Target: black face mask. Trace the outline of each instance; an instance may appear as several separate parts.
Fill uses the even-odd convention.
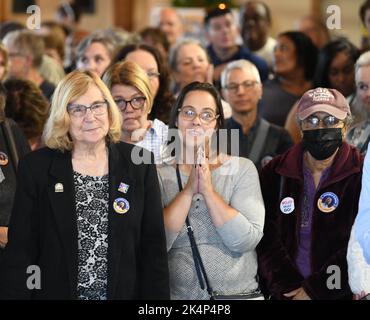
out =
[[[329,158],[342,144],[342,128],[326,128],[322,129],[309,130],[303,131],[303,140],[302,138],[304,148],[317,160],[323,160]]]

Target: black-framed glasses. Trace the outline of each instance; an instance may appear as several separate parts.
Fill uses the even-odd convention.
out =
[[[255,87],[260,82],[256,81],[247,80],[241,83],[231,83],[225,86],[224,88],[235,93],[238,91],[240,86],[241,86],[245,89],[249,89]]]
[[[67,110],[70,115],[77,118],[83,117],[86,115],[88,108],[95,115],[99,116],[104,114],[108,111],[107,110],[109,104],[107,100],[103,100],[105,101],[99,101],[95,102],[89,106],[87,106],[80,104],[74,104],[72,103],[68,105]]]
[[[135,97],[130,100],[126,100],[122,98],[118,98],[114,99],[115,102],[121,111],[125,111],[127,107],[128,103],[129,104],[131,105],[133,109],[138,110],[143,108],[145,104],[146,100],[146,97],[142,96],[137,96],[139,97]]]
[[[321,125],[319,124],[322,123],[324,127],[330,128],[336,126],[343,121],[331,115],[329,115],[323,118],[322,119],[317,116],[313,115],[314,116],[310,116],[302,121],[302,122],[306,127],[311,128],[317,128]]]
[[[202,122],[205,123],[209,123],[213,121],[219,117],[219,115],[216,115],[213,111],[209,110],[205,110],[198,114],[193,107],[188,106],[184,106],[184,107],[178,109],[178,110],[180,114],[185,120],[190,121],[194,120],[198,116]]]

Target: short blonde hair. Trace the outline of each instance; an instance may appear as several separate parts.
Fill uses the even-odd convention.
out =
[[[50,114],[45,127],[43,135],[46,146],[52,149],[57,149],[63,151],[72,150],[73,146],[73,141],[69,135],[70,121],[70,117],[67,108],[69,103],[77,99],[86,93],[89,88],[93,85],[98,87],[109,104],[108,108],[109,126],[108,136],[107,137],[109,141],[115,143],[121,140],[121,127],[122,121],[121,114],[108,89],[98,75],[93,72],[87,71],[73,71],[62,80],[57,87],[53,95]]]
[[[138,90],[145,96],[146,100],[146,110],[148,114],[150,113],[152,108],[153,102],[153,96],[151,92],[149,79],[146,73],[140,66],[133,62],[129,61],[124,61],[115,64],[109,68],[103,76],[103,80],[109,89],[112,90],[113,85],[122,85],[133,86]]]

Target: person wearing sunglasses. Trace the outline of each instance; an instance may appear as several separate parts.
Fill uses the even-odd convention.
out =
[[[161,121],[157,119],[149,120],[148,117],[151,111],[153,103],[153,97],[148,76],[144,70],[135,63],[130,61],[119,62],[110,67],[104,76],[103,80],[111,91],[113,98],[120,110],[123,118],[122,129],[122,141],[136,145],[145,148],[153,153],[157,164],[162,162],[162,153],[167,141],[168,127]]]
[[[121,141],[121,114],[108,89],[96,73],[92,71],[74,71],[65,77],[57,87],[53,97],[50,114],[43,134],[46,147],[33,152],[21,159],[18,168],[17,188],[9,226],[9,238],[0,267],[0,299],[96,300],[169,299],[168,269],[164,225],[156,167],[152,164],[135,164],[130,157],[134,146]],[[32,283],[29,277],[33,270],[36,281]]]
[[[356,149],[343,141],[351,119],[351,112],[347,101],[341,93],[335,89],[317,88],[304,93],[298,103],[297,117],[302,137],[302,142],[294,146],[283,154],[276,157],[262,169],[260,176],[261,186],[266,208],[266,218],[263,238],[257,248],[260,275],[266,293],[274,299],[291,299],[296,300],[319,299],[352,299],[352,294],[348,282],[346,255],[351,229],[358,210],[358,204],[361,187],[363,157]]]
[[[171,299],[206,299],[210,299],[210,292],[226,295],[237,294],[248,294],[258,289],[257,272],[257,264],[255,248],[261,238],[264,220],[264,207],[256,167],[249,159],[227,156],[220,139],[215,139],[223,133],[224,118],[220,95],[215,87],[208,83],[192,82],[182,89],[171,112],[169,127],[169,143],[167,151],[169,156],[163,164],[157,167],[164,210],[164,219],[169,259]],[[198,261],[193,251],[196,245],[206,272],[198,273]],[[207,275],[210,287],[201,289],[201,280]],[[195,245],[191,245],[191,241],[187,231],[192,227]]]

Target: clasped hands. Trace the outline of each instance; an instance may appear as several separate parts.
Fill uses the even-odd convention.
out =
[[[206,157],[202,164],[198,164],[192,165],[192,169],[190,173],[189,178],[185,187],[184,191],[192,196],[199,193],[206,197],[214,191],[212,183],[210,167]]]

